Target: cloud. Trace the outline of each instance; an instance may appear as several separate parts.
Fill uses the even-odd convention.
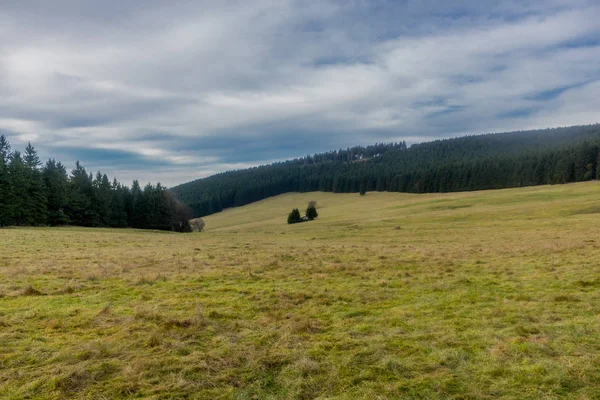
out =
[[[78,159],[91,171],[99,169],[122,180],[158,181],[171,185],[232,168],[249,166],[331,149],[388,140],[419,141],[465,134],[597,122],[600,49],[600,8],[591,0],[506,1],[376,0],[301,0],[211,1],[197,2],[57,0],[51,4],[41,0],[27,0],[3,3],[0,15],[0,128],[17,148],[31,140],[44,157],[53,156],[69,164]]]

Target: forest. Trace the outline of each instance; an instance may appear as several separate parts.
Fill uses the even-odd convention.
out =
[[[87,171],[78,161],[69,175],[63,164],[52,159],[48,160],[43,166],[34,147],[30,143],[22,154],[18,151],[11,151],[11,146],[3,134],[0,138],[0,226],[35,226],[48,225],[52,226],[69,225],[92,227],[128,227],[163,230],[190,231],[191,210],[179,201],[159,183],[155,185],[149,184],[142,188],[138,181],[134,181],[131,189],[114,179],[110,181],[106,174],[98,172],[95,176]]]
[[[180,185],[170,189],[178,199],[191,207],[195,217],[209,215],[231,207],[240,206],[283,193],[317,191],[341,193],[360,193],[378,191],[421,193],[466,191],[576,182],[600,178],[599,164],[600,124],[469,136],[408,145],[404,142],[352,147],[243,170],[226,172]]]

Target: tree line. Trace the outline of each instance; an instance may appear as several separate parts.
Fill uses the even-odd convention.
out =
[[[34,147],[29,143],[23,154],[18,151],[12,151],[7,138],[3,134],[0,138],[0,226],[10,226],[71,225],[91,227],[130,227],[146,229],[173,230],[183,232],[192,231],[188,221],[192,218],[192,210],[176,199],[173,194],[159,183],[155,185],[149,184],[142,188],[136,179],[130,188],[121,184],[116,179],[110,180],[107,175],[97,172],[95,176],[89,173],[78,161],[69,175],[65,166],[51,158],[43,165]]]
[[[410,192],[415,193],[465,191],[575,182],[600,178],[599,158],[600,140],[600,124],[471,136],[433,141],[407,146],[405,142],[359,146],[347,149],[308,156],[288,161],[242,170],[230,171],[174,187],[170,190],[182,201],[192,207],[194,216],[206,216],[230,207],[240,206],[283,193],[317,191],[341,193],[364,193],[368,191]]]

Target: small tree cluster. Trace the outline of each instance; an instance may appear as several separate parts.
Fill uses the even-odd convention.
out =
[[[306,210],[305,216],[300,215],[299,209],[293,209],[291,213],[288,216],[288,224],[301,223],[299,222],[311,221],[318,217],[318,213],[316,209],[316,201],[310,201]]]

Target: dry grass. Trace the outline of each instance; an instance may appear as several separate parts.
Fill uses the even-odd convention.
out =
[[[206,232],[188,235],[128,230],[78,229],[4,229],[0,235],[0,399],[118,398],[189,399],[383,399],[596,398],[600,390],[600,225],[595,210],[600,201],[600,183],[437,195],[369,193],[365,196],[316,193],[284,195],[206,218]],[[311,223],[287,226],[287,212],[314,199],[319,203],[319,218]]]

